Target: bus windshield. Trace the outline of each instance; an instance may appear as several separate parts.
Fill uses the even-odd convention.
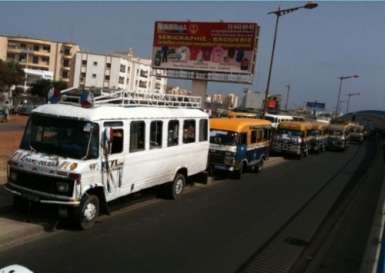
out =
[[[98,124],[90,122],[77,120],[67,119],[45,116],[38,115],[34,114],[29,120],[20,147],[22,149],[34,151],[48,154],[77,159],[89,159],[98,157],[99,137],[99,129]]]
[[[233,132],[217,130],[211,130],[210,133],[210,142],[215,144],[226,145],[236,145],[237,139],[238,134]]]

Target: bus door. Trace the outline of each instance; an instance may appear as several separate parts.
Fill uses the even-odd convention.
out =
[[[104,123],[103,137],[102,154],[102,179],[107,200],[109,200],[121,195],[125,193],[121,190],[127,185],[124,185],[123,172],[125,155],[124,157],[124,129],[122,121],[109,121]]]

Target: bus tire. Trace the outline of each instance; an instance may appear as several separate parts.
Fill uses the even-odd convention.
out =
[[[173,200],[181,199],[180,198],[183,192],[184,188],[186,184],[186,177],[185,175],[181,173],[177,173],[175,176],[174,181],[169,184],[168,191],[168,197]]]
[[[13,196],[13,205],[16,210],[20,212],[27,212],[29,208],[30,205],[28,200],[23,198],[20,196]]]
[[[241,162],[239,166],[239,169],[234,171],[234,178],[237,179],[241,179],[242,176],[245,171],[246,167],[246,163],[245,162]]]
[[[264,162],[264,158],[261,158],[256,167],[256,172],[258,173],[262,171],[263,170]]]
[[[99,198],[95,195],[91,194],[86,194],[82,199],[80,206],[75,209],[75,211],[74,215],[75,219],[74,219],[76,223],[80,229],[85,230],[92,228],[96,222],[97,217],[99,216],[100,208],[100,202]]]

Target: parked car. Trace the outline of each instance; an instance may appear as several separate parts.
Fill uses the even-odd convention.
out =
[[[22,115],[30,116],[28,115],[30,115],[32,111],[36,106],[29,104],[24,105],[20,106],[18,110],[17,109],[17,114]]]

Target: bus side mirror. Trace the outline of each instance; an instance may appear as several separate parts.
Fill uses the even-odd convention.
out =
[[[109,145],[112,141],[112,129],[110,127],[106,127],[105,129],[104,127],[102,138],[102,145],[104,149],[108,150]]]

